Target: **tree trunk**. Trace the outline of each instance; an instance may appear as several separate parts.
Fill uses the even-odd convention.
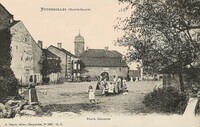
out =
[[[166,88],[170,86],[171,86],[171,82],[172,78],[171,80],[171,74],[163,74],[163,87]]]
[[[178,72],[180,87],[180,91],[183,92],[184,92],[184,87],[183,76],[180,70]]]

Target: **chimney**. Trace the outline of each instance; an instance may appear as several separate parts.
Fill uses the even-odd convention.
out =
[[[105,48],[105,51],[108,51],[109,47],[107,45]]]
[[[57,43],[57,46],[60,50],[62,47],[62,43]]]
[[[43,48],[43,42],[40,40],[38,40],[38,44],[40,48]]]

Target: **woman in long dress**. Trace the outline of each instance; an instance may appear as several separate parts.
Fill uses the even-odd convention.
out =
[[[35,88],[35,84],[34,86],[32,82],[30,83],[29,84],[29,89],[28,87],[29,91],[29,103],[38,103],[37,93]]]

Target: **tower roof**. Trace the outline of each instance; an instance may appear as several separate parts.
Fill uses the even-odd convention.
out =
[[[73,42],[83,42],[84,44],[84,39],[81,35],[79,30],[79,34],[75,37],[75,41]]]

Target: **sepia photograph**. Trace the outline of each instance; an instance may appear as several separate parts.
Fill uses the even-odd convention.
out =
[[[105,126],[114,127],[122,127],[126,126],[141,127],[200,127],[200,0],[83,0],[58,0],[37,0],[33,1],[21,0],[0,0],[0,127],[82,127],[101,127]]]

